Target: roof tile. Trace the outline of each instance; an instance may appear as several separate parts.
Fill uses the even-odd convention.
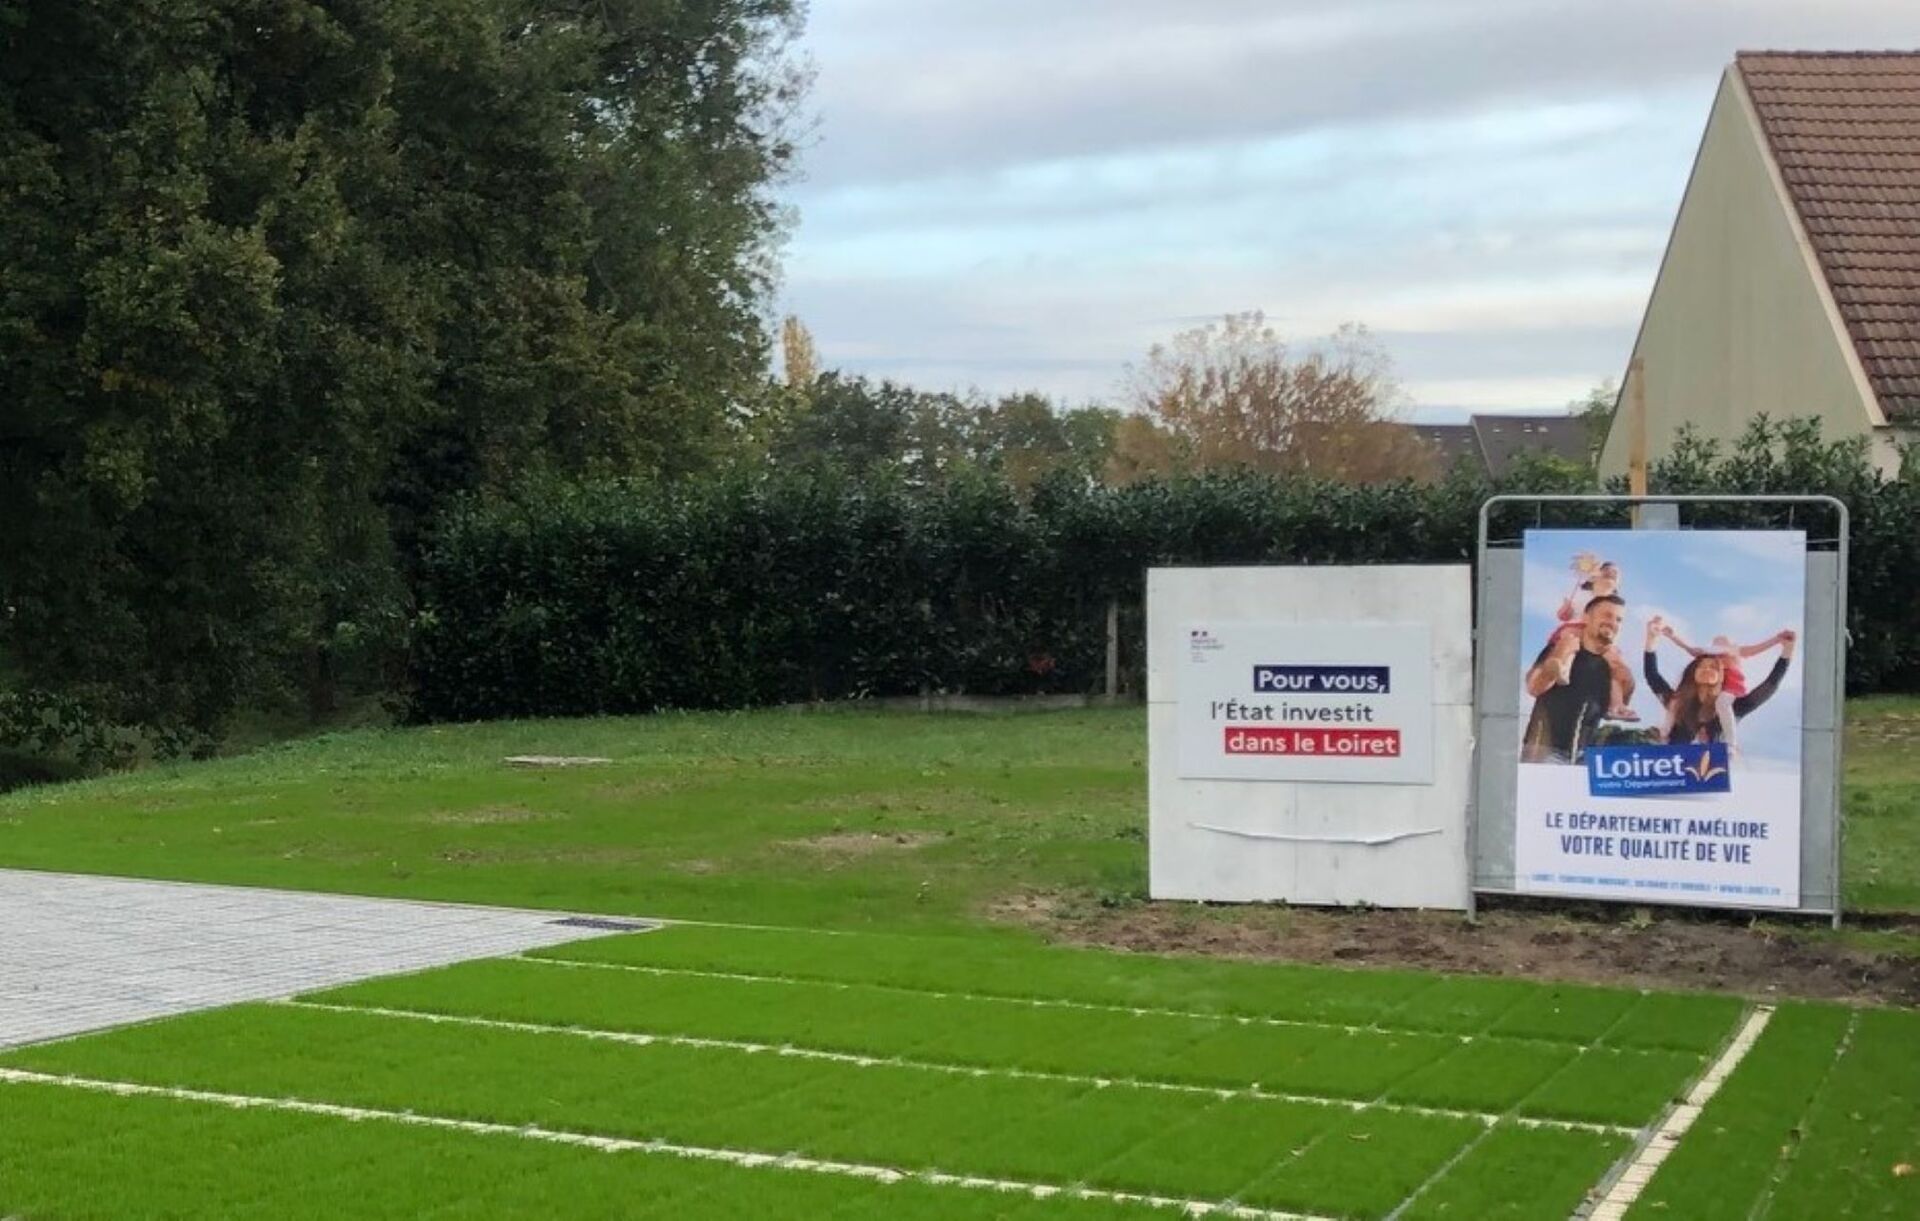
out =
[[[1920,52],[1786,53],[1740,53],[1736,62],[1772,151],[1877,397],[1889,419],[1920,422]]]

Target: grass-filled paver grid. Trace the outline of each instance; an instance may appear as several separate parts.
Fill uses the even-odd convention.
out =
[[[269,1100],[297,1100],[470,1123],[1046,1186],[1064,1186],[1336,1217],[1483,1215],[1561,1218],[1700,1069],[1739,1015],[1733,1002],[1479,979],[1200,962],[1150,956],[889,935],[831,935],[680,926],[573,946],[568,953],[470,964],[30,1048],[0,1056],[0,1067]],[[1015,1197],[981,1207],[977,1187],[925,1185],[887,1196],[822,1194],[816,1215],[1028,1215]],[[757,1186],[686,1195],[664,1178],[661,1214],[749,1215]],[[1143,1208],[1109,1199],[1058,1216]],[[1595,1129],[1537,1129],[1536,1118],[1593,1123]],[[0,1106],[26,1086],[0,1084]],[[644,1162],[663,1154],[609,1155]]]
[[[1799,1127],[1799,1143],[1791,1149],[1772,1203],[1772,1217],[1828,1215],[1920,1217],[1920,1013],[1909,1011],[1864,1011],[1859,1013],[1837,1062]]]
[[[910,1061],[1360,1100],[1379,1098],[1408,1106],[1497,1113],[1519,1104],[1523,1115],[1639,1126],[1701,1068],[1701,1058],[1684,1053],[1594,1049],[1581,1057],[1579,1043],[1292,1025],[1153,1012],[1025,1005],[1004,1000],[806,981],[558,967],[539,960],[471,963],[419,975],[374,981],[315,995],[317,1002],[611,1031],[728,1039]],[[1605,1062],[1600,1072],[1583,1063],[1589,1056]],[[1599,1078],[1594,1091],[1579,1084]]]
[[[1562,1221],[1575,1213],[1612,1165],[1628,1150],[1630,1143],[1625,1137],[1600,1133],[1503,1126],[1488,1133],[1450,1172],[1418,1195],[1401,1215],[1402,1221]]]
[[[1373,1027],[1415,1033],[1490,1034],[1581,1044],[1600,1038],[1612,1046],[1709,1052],[1724,1042],[1742,1007],[1737,998],[1699,994],[1645,994],[1626,989],[1530,984],[1507,979],[1432,976],[1400,971],[1341,969],[1064,949],[1015,942],[885,934],[830,934],[801,930],[675,925],[656,932],[577,943],[529,954],[532,959],[645,967],[659,970],[775,978],[1042,1002],[1145,1009],[1315,1024]]]
[[[255,1098],[301,1100],[453,1121],[993,1180],[1157,1196],[1334,1217],[1475,1215],[1544,1218],[1594,1186],[1629,1144],[1624,1130],[1648,1125],[1702,1065],[1706,1032],[1723,1042],[1738,1011],[1711,998],[1656,998],[1628,991],[1187,960],[995,944],[993,955],[944,939],[680,927],[579,945],[577,955],[489,961],[356,985],[283,1004],[246,1006],[0,1055],[0,1067]],[[799,1204],[815,1215],[1017,1216],[972,1203],[980,1189],[928,1183],[906,1193]],[[1537,1117],[1602,1125],[1574,1131],[1525,1127]],[[1143,1205],[1083,1200],[1074,1216]],[[0,1085],[0,1106],[25,1086]]]
[[[1484,1127],[1478,1121],[1258,1099],[1271,1124],[1246,1124],[1247,1109],[1213,1096],[1052,1080],[944,1073],[890,1065],[862,1066],[724,1049],[632,1044],[271,1005],[247,1006],[10,1053],[0,1066],[76,1077],[269,1098],[284,1098],[692,1146],[780,1154],[1045,1183],[1112,1182],[1186,1198],[1218,1188],[1217,1164],[1188,1169],[1144,1153],[1155,1169],[1150,1177],[1129,1164],[1162,1128],[1180,1128],[1200,1143],[1243,1151],[1247,1189],[1264,1198],[1294,1198],[1289,1161],[1300,1158],[1312,1183],[1322,1181],[1313,1166],[1359,1157],[1396,1163],[1401,1143],[1411,1160],[1400,1178],[1449,1157]],[[1342,1136],[1329,1147],[1314,1135],[1360,1122],[1387,1129],[1379,1137]],[[1306,1137],[1300,1145],[1273,1143],[1275,1128]]]
[[[678,925],[642,936],[577,943],[574,953],[541,957],[881,986],[899,989],[1285,1019],[1317,1023],[1367,1025],[1438,983],[1438,977],[1403,971],[1344,971],[1276,964],[1250,964],[1054,948],[1009,940],[988,941],[886,934],[824,934],[806,931]]]
[[[941,1064],[1169,1082],[1223,1088],[1251,1088],[1365,1099],[1461,1044],[1454,1037],[1244,1024],[1234,1021],[1015,1005],[956,997],[915,996],[795,983],[766,983],[619,972],[567,972],[534,964],[508,961],[471,964],[421,976],[384,980],[316,994],[315,1001],[618,1031],[717,1038]]]
[[[1920,1212],[1920,1077],[1920,1012],[1874,1010],[1852,1011],[1830,1006],[1781,1006],[1742,1065],[1701,1114],[1676,1151],[1664,1162],[1628,1216],[1635,1219],[1677,1217],[1719,1221],[1756,1217],[1910,1218]]]
[[[0,1216],[85,1221],[127,1221],[131,1218],[270,1218],[279,1221],[500,1221],[513,1218],[672,1219],[676,1221],[758,1221],[766,1217],[885,1218],[889,1221],[1144,1221],[1156,1214],[1135,1205],[1056,1198],[1044,1200],[905,1182],[892,1184],[792,1170],[750,1169],[668,1156],[618,1156],[587,1149],[378,1123],[152,1098],[114,1097],[51,1085],[0,1085]]]

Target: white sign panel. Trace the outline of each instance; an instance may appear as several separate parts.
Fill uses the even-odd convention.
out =
[[[1469,903],[1466,812],[1472,751],[1471,581],[1465,565],[1156,568],[1148,573],[1149,879],[1154,898],[1459,909]]]
[[[1799,905],[1802,684],[1795,658],[1805,609],[1805,536],[1798,531],[1528,531],[1524,551],[1521,721],[1515,819],[1515,885],[1532,893],[1688,904],[1793,907]]]
[[[1425,622],[1384,623],[1259,621],[1225,622],[1197,621],[1186,624],[1178,700],[1180,776],[1198,779],[1426,784],[1433,778],[1433,736],[1431,630]]]

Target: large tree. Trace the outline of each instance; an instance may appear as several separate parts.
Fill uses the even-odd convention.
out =
[[[798,18],[789,0],[0,0],[0,644],[20,689],[57,693],[105,722],[211,731],[227,711],[307,662],[322,693],[333,652],[350,641],[390,636],[406,610],[400,557],[452,495],[503,486],[530,471],[666,473],[700,465],[765,365],[761,316],[781,217],[768,190],[793,156],[785,124],[803,83],[784,61]]]
[[[1182,333],[1168,344],[1156,346],[1131,377],[1127,398],[1136,415],[1117,430],[1110,473],[1122,481],[1156,474],[1232,469],[1308,474],[1354,483],[1422,474],[1428,459],[1415,437],[1394,420],[1400,394],[1386,356],[1361,328],[1345,328],[1322,347],[1297,351],[1280,338],[1259,313],[1247,313]]]
[[[1093,406],[1063,411],[1041,394],[1023,391],[988,400],[981,395],[921,390],[899,383],[829,370],[802,386],[769,386],[757,426],[768,439],[748,456],[789,468],[829,468],[859,475],[892,474],[909,487],[930,488],[945,484],[965,471],[1000,473],[1016,488],[1026,492],[1044,478],[1058,475],[1084,483],[1099,482],[1112,448],[1119,411]]]

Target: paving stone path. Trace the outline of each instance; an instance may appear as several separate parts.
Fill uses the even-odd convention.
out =
[[[605,934],[609,928],[561,924],[567,914],[0,869],[0,1048],[248,1000],[268,999],[372,977],[527,950]]]

